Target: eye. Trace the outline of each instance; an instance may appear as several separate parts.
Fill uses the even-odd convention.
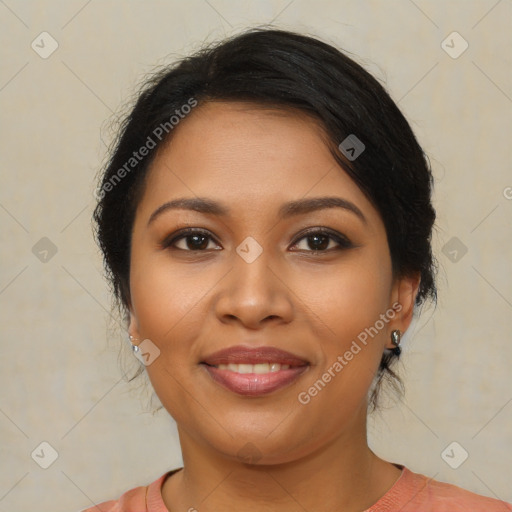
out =
[[[315,228],[310,230],[303,236],[296,241],[293,246],[294,247],[302,240],[306,241],[305,245],[312,250],[305,249],[306,252],[330,252],[333,250],[340,250],[355,247],[350,240],[342,234],[326,229],[321,229]],[[331,242],[335,242],[338,246],[331,247]]]
[[[213,239],[210,234],[206,231],[198,229],[188,229],[180,232],[178,235],[166,240],[161,244],[162,248],[173,248],[186,251],[205,251],[208,247],[209,241]],[[182,247],[177,247],[176,242],[184,240]]]
[[[313,228],[305,233],[293,243],[292,247],[296,247],[304,239],[308,248],[297,249],[301,251],[317,253],[350,248],[355,246],[350,240],[342,234],[326,229]],[[171,248],[189,252],[196,251],[207,251],[210,241],[214,241],[213,237],[206,231],[199,229],[187,229],[173,235],[162,242],[161,247],[165,249]],[[176,244],[179,242],[183,242],[181,248]],[[338,245],[333,247],[330,245],[333,242]]]

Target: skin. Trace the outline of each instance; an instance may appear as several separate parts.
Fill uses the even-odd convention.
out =
[[[303,114],[236,102],[211,102],[198,107],[174,129],[170,143],[159,152],[151,168],[133,227],[130,278],[130,334],[139,340],[150,339],[161,353],[146,369],[159,399],[177,423],[185,468],[166,480],[161,491],[165,504],[171,511],[188,511],[192,506],[201,512],[227,510],[296,512],[305,510],[360,512],[375,503],[399,479],[400,469],[376,456],[368,447],[366,433],[367,395],[384,350],[392,347],[390,335],[393,328],[405,332],[411,322],[419,276],[397,279],[393,276],[385,228],[379,213],[332,157],[317,123]],[[294,383],[263,397],[244,397],[218,386],[199,363],[209,354],[227,347],[244,344],[250,346],[274,346],[298,355],[310,363],[307,371]],[[296,398],[323,375],[366,327],[371,326],[397,301],[403,308],[306,406]],[[362,211],[366,222],[347,209],[330,208],[279,220],[276,213],[283,202],[317,196],[336,196],[350,201]],[[226,218],[182,209],[166,211],[147,224],[152,212],[171,199],[196,196],[212,198],[233,210]],[[209,232],[200,249],[192,252],[194,240],[183,238],[165,249],[161,242],[184,227],[200,228]],[[348,238],[354,246],[346,249],[329,237],[323,246],[302,234],[306,228],[328,228]],[[249,236],[256,240],[264,252],[249,264],[235,250]],[[252,462],[243,461],[237,454],[249,442],[254,456]]]

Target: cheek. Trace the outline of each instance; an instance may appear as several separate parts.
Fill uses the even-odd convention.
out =
[[[381,320],[388,310],[392,279],[390,257],[385,253],[366,251],[339,265],[333,266],[331,272],[318,272],[313,279],[297,278],[294,290],[298,296],[303,297],[312,313],[308,314],[316,326],[316,333],[322,352],[317,365],[308,382],[312,386],[320,379],[328,382],[324,391],[321,383],[311,390],[314,396],[316,389],[321,389],[322,398],[312,400],[319,409],[319,414],[323,403],[331,403],[342,416],[354,411],[362,401],[371,384],[380,362],[384,347],[387,323]]]
[[[301,300],[305,302],[316,317],[315,323],[319,326],[324,340],[331,340],[333,345],[337,350],[341,350],[367,328],[374,325],[381,315],[387,310],[392,281],[390,261],[386,254],[381,256],[370,251],[361,251],[361,254],[355,254],[342,263],[312,274],[306,271],[294,274],[294,291]]]
[[[382,357],[385,332],[380,322],[377,326],[381,329],[374,330],[376,323],[388,309],[389,281],[383,273],[368,266],[358,265],[350,268],[346,267],[321,278],[317,276],[314,287],[307,288],[316,291],[308,295],[308,305],[314,314],[310,314],[311,321],[317,326],[317,340],[321,349],[317,364],[299,391],[298,400],[308,418],[315,422],[320,418],[322,430],[330,435],[335,436],[339,431],[340,426],[359,416],[365,408],[367,395]],[[305,294],[305,289],[299,292]]]
[[[130,284],[133,304],[138,323],[139,333],[142,339],[149,339],[159,347],[160,356],[145,369],[156,393],[164,406],[176,421],[186,424],[190,419],[185,411],[190,411],[190,396],[187,391],[190,380],[198,369],[196,365],[199,357],[198,350],[194,340],[201,337],[203,322],[198,320],[198,312],[202,306],[202,300],[216,281],[208,277],[208,273],[193,272],[187,265],[176,266],[149,256],[146,260],[134,258]]]
[[[133,304],[139,324],[140,335],[153,339],[157,342],[163,344],[171,342],[179,337],[175,331],[183,331],[186,325],[189,330],[194,324],[189,319],[194,316],[194,308],[201,308],[201,302],[215,283],[215,277],[209,272],[187,264],[172,264],[165,254],[147,255],[140,250],[140,254],[134,253],[130,279],[130,286]]]
[[[146,369],[157,395],[165,402],[177,403],[182,401],[180,383],[185,382],[191,373],[198,370],[196,365],[200,357],[199,348],[194,341],[201,338],[204,323],[198,317],[204,305],[208,293],[218,280],[208,272],[200,271],[187,264],[171,264],[165,253],[145,253],[141,250],[132,257],[131,281],[130,285],[133,305],[137,319],[139,333],[142,339],[149,339],[159,347],[160,356],[150,365]]]

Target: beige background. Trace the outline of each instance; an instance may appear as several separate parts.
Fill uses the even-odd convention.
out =
[[[404,358],[400,368],[407,390],[403,404],[393,404],[372,417],[369,431],[372,448],[380,455],[437,479],[454,483],[479,493],[512,501],[512,393],[510,365],[512,360],[512,244],[511,108],[512,104],[511,47],[512,3],[508,0],[278,1],[191,0],[187,1],[38,1],[0,0],[1,68],[0,72],[1,156],[0,222],[2,231],[0,283],[1,345],[0,370],[1,397],[0,512],[39,511],[70,512],[119,495],[128,488],[153,481],[165,471],[180,466],[181,458],[174,423],[164,410],[153,416],[135,387],[122,380],[118,359],[119,345],[126,343],[121,332],[109,328],[110,300],[100,258],[91,233],[94,179],[111,136],[107,124],[131,95],[144,73],[207,42],[264,22],[309,33],[354,53],[358,61],[385,83],[410,122],[431,159],[437,182],[435,202],[438,213],[435,248],[440,264],[438,310],[425,312],[406,334]],[[449,57],[440,44],[454,30],[468,42],[469,48],[457,58]],[[58,452],[58,459],[44,470],[30,456],[43,440]],[[458,469],[452,469],[440,455],[453,440],[460,444],[451,457],[456,460],[465,449],[470,456]],[[48,51],[51,42],[38,36],[45,30],[58,42],[58,49],[45,60],[30,47],[33,40]],[[468,251],[454,263],[454,236]],[[47,236],[58,252],[41,253],[48,241],[38,242]],[[454,40],[452,52],[460,49],[461,40]]]

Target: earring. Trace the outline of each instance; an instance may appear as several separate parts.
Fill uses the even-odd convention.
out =
[[[138,345],[135,344],[134,341],[139,341],[139,340],[135,338],[131,335],[129,335],[129,339],[132,346],[132,349],[135,354],[137,354],[139,351],[140,350]]]
[[[394,346],[392,350],[393,353],[398,357],[401,353],[401,347],[399,346],[401,338],[401,331],[397,329],[391,332],[391,341]]]

